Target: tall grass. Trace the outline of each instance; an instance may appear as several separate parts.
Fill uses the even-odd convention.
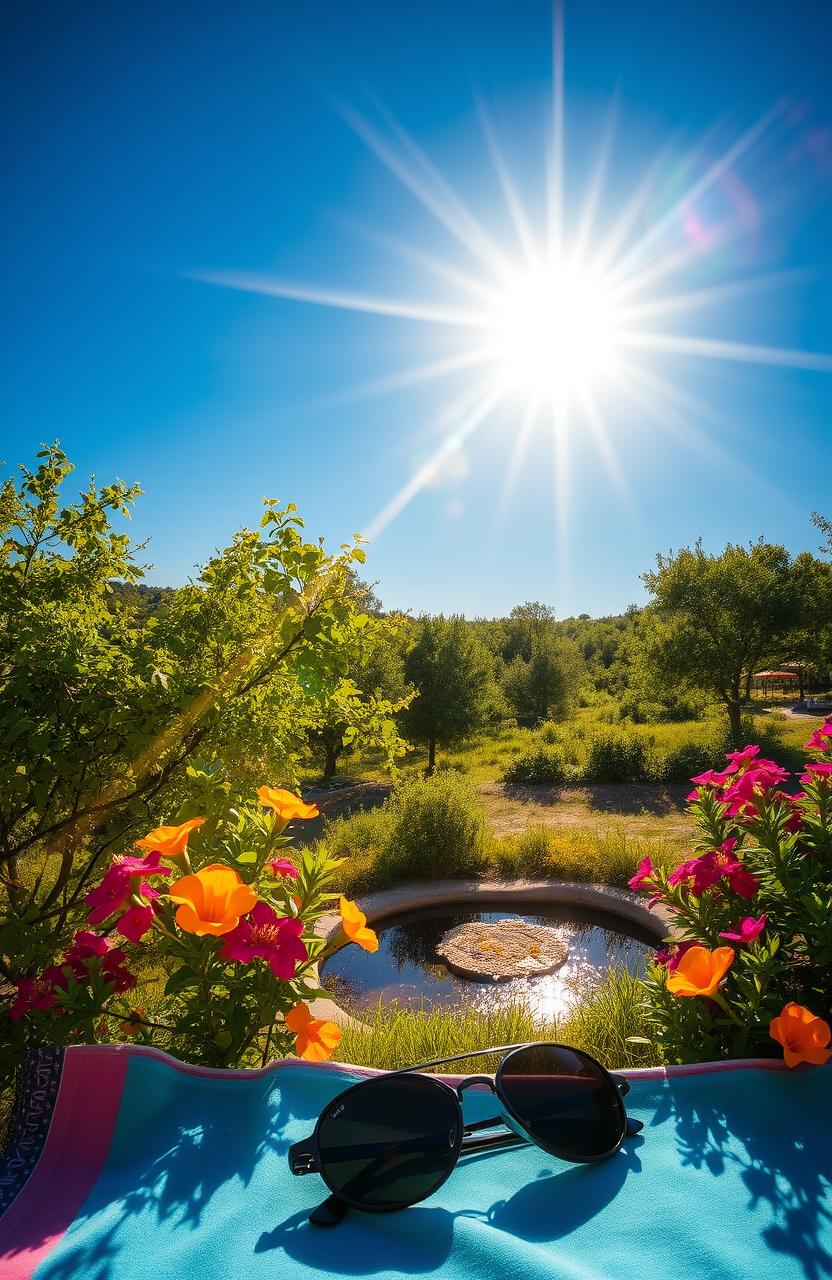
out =
[[[537,824],[516,835],[506,835],[493,841],[488,864],[500,878],[552,878],[624,886],[642,859],[649,855],[654,866],[672,869],[680,861],[683,852],[675,841],[664,838],[631,837],[621,826],[602,832],[589,829],[571,828],[562,829]]]
[[[481,1012],[466,1005],[427,1009],[405,1009],[380,1003],[365,1026],[351,1025],[344,1028],[337,1055],[340,1061],[388,1070],[492,1046],[547,1039],[585,1049],[610,1069],[651,1065],[659,1061],[656,1048],[646,1041],[649,1035],[644,1013],[642,988],[637,978],[626,970],[611,970],[599,988],[562,1020],[538,1023],[525,1005],[513,1003],[491,1012]],[[484,1055],[459,1064],[459,1073],[494,1072],[496,1064],[493,1056]],[[440,1071],[453,1072],[455,1068],[436,1068]]]

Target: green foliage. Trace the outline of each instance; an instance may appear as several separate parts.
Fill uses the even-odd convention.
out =
[[[503,773],[504,781],[511,784],[552,785],[562,784],[572,778],[572,772],[564,759],[562,751],[556,746],[541,745],[533,750],[512,760]]]
[[[36,992],[25,978],[3,1024],[7,1042],[0,1060],[3,1078],[8,1076],[24,1044],[120,1041],[128,1037],[163,1047],[184,1061],[217,1066],[261,1065],[271,1056],[295,1052],[295,1036],[283,1020],[294,1007],[319,995],[313,968],[326,954],[323,939],[314,932],[315,922],[332,906],[338,862],[317,850],[291,851],[291,868],[272,865],[275,858],[285,858],[290,838],[283,834],[291,813],[267,812],[253,803],[230,803],[230,789],[219,768],[192,768],[193,797],[184,810],[200,805],[200,822],[183,847],[166,847],[163,833],[156,833],[163,862],[152,851],[143,855],[131,876],[118,856],[105,871],[105,888],[90,898],[95,928],[79,932],[55,963],[36,976]],[[218,864],[236,886],[227,905],[215,890],[209,920],[227,926],[217,937],[183,906],[195,877],[214,874]],[[273,925],[264,949],[250,930],[262,911]],[[132,911],[146,917],[136,929],[126,923]],[[149,899],[149,882],[157,895]],[[292,941],[284,941],[284,925]]]
[[[611,970],[602,984],[589,998],[559,1021],[541,1025],[524,1005],[507,1005],[486,1013],[467,1006],[411,1010],[380,1004],[368,1023],[345,1027],[337,1055],[342,1062],[392,1069],[493,1045],[502,1045],[543,1039],[569,1044],[586,1050],[610,1069],[652,1065],[658,1060],[646,1040],[643,993],[639,981],[626,971]],[[484,1055],[464,1063],[465,1073],[494,1072],[496,1065],[494,1056]]]
[[[736,742],[739,746],[741,706],[748,701],[753,673],[767,660],[779,653],[800,621],[798,583],[786,548],[760,541],[747,548],[729,545],[720,555],[706,555],[700,543],[673,556],[657,556],[657,569],[642,576],[654,600],[643,612],[639,631],[642,663],[646,674],[660,687],[704,690],[725,703]]]
[[[620,886],[626,885],[642,859],[649,856],[655,866],[670,869],[678,858],[677,846],[668,840],[643,839],[629,835],[621,825],[603,832],[570,827],[566,829],[542,825],[531,826],[516,835],[507,835],[493,841],[490,853],[490,863],[501,878],[556,879]]]
[[[390,833],[382,861],[383,869],[392,882],[407,875],[417,879],[474,875],[483,867],[486,844],[486,820],[482,806],[467,782],[452,774],[442,772],[423,781],[415,780],[404,783],[394,790],[390,803]]]
[[[790,1001],[828,1022],[832,1009],[828,977],[832,954],[832,775],[809,771],[800,776],[804,794],[793,798],[779,789],[787,772],[761,757],[739,760],[739,769],[701,784],[691,808],[699,828],[695,858],[685,861],[672,876],[646,862],[639,870],[639,887],[662,900],[675,926],[669,949],[649,971],[646,987],[651,1036],[665,1061],[682,1062],[780,1053],[769,1027]],[[728,966],[718,971],[719,985],[701,984],[701,993],[674,990],[675,982],[689,973],[684,948],[703,947],[702,960],[718,950]],[[832,766],[832,721],[806,744],[821,767]]]
[[[579,661],[577,650],[567,642],[545,633],[540,636],[533,633],[528,660],[518,653],[505,669],[503,687],[508,701],[521,723],[537,725],[549,718],[562,719],[568,715],[577,697],[579,677]]]
[[[583,780],[592,783],[624,783],[643,782],[655,775],[655,769],[648,745],[642,737],[609,730],[593,737],[590,742],[589,749],[583,772]]]
[[[435,768],[436,745],[446,746],[470,735],[494,715],[497,693],[491,656],[462,618],[437,616],[423,619],[417,624],[414,642],[405,660],[405,679],[417,690],[417,696],[400,717],[404,731],[413,741],[426,743],[428,749],[428,770]]]
[[[0,723],[5,750],[0,761],[0,864],[5,908],[0,929],[0,974],[13,981],[38,971],[62,953],[85,917],[82,900],[105,860],[186,800],[194,760],[223,761],[240,794],[262,783],[294,782],[297,760],[334,687],[341,687],[374,644],[377,621],[360,611],[353,589],[354,567],[365,559],[360,546],[343,547],[337,556],[328,556],[320,542],[305,542],[296,509],[267,499],[258,530],[242,530],[203,567],[196,582],[151,600],[135,586],[143,571],[128,537],[113,522],[128,515],[140,489],[117,482],[99,488],[92,482],[74,503],[61,497],[72,466],[57,444],[41,450],[36,470],[20,467],[20,480],[7,479],[0,495]],[[349,732],[357,731],[391,763],[400,747],[389,703],[350,692],[342,701]]]

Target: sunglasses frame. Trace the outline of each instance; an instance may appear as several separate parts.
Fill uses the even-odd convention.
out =
[[[309,1221],[317,1226],[333,1226],[340,1222],[349,1207],[371,1213],[395,1212],[421,1202],[437,1191],[452,1174],[461,1156],[475,1152],[521,1145],[533,1145],[549,1154],[572,1163],[598,1163],[617,1153],[626,1138],[640,1132],[644,1125],[627,1117],[623,1099],[630,1087],[626,1079],[608,1071],[587,1052],[557,1042],[527,1042],[471,1051],[410,1066],[357,1082],[333,1098],[322,1111],[310,1136],[292,1145],[288,1153],[289,1168],[296,1177],[318,1172],[331,1195],[310,1214]],[[449,1165],[443,1176],[419,1199],[381,1205],[366,1204],[333,1188],[327,1180],[318,1139],[322,1124],[330,1115],[333,1107],[356,1091],[397,1076],[413,1076],[452,1097],[457,1113],[456,1141],[449,1151]],[[594,1156],[578,1159],[534,1138],[508,1101],[500,1086],[504,1070],[515,1055],[531,1048],[548,1048],[564,1050],[577,1055],[590,1064],[611,1084],[621,1115],[621,1133],[617,1141],[609,1150]],[[434,1075],[418,1074],[428,1068],[495,1053],[505,1054],[494,1074],[465,1076],[455,1087]],[[491,1090],[502,1110],[499,1116],[467,1124],[462,1113],[463,1090],[476,1085],[485,1086]],[[503,1124],[508,1132],[492,1134],[477,1132]]]

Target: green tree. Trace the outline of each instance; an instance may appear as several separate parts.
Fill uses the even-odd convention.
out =
[[[796,666],[799,683],[799,698],[804,699],[807,676],[812,682],[826,684],[832,669],[832,564],[818,559],[806,551],[795,557],[793,567],[796,595],[796,622],[784,645],[783,657]]]
[[[463,618],[438,616],[420,619],[416,626],[415,642],[405,659],[405,679],[416,689],[416,697],[399,718],[405,734],[414,741],[428,745],[428,772],[434,771],[437,745],[446,746],[466,737],[485,724],[493,716],[498,694],[494,678],[493,659]]]
[[[340,679],[318,691],[317,706],[310,705],[309,745],[312,756],[321,766],[323,780],[334,777],[341,754],[358,740],[364,743],[374,740],[378,723],[382,723],[388,757],[403,755],[407,745],[396,735],[393,715],[406,707],[413,696],[404,676],[405,621],[401,615],[369,618],[361,633],[361,643],[357,650],[349,677]],[[365,731],[364,719],[371,722]]]
[[[648,674],[660,687],[704,690],[725,704],[733,737],[740,740],[742,707],[749,699],[753,675],[760,665],[778,654],[798,618],[796,585],[791,558],[784,547],[759,541],[747,547],[728,545],[720,555],[706,555],[700,542],[673,555],[657,556],[657,569],[642,576],[653,598],[642,614],[640,629],[641,659]]]
[[[580,662],[576,647],[552,634],[532,635],[530,658],[526,661],[519,654],[506,666],[503,687],[508,701],[514,710],[519,722],[534,726],[549,718],[561,719],[566,717],[577,696]]]
[[[28,973],[40,947],[57,951],[84,913],[80,902],[102,858],[178,809],[194,757],[224,760],[241,786],[294,781],[297,758],[304,746],[311,692],[348,674],[367,621],[348,591],[350,572],[365,556],[358,546],[329,557],[319,542],[305,542],[296,508],[267,501],[258,530],[243,530],[202,568],[195,582],[168,594],[151,610],[137,591],[113,591],[113,579],[132,585],[143,575],[128,536],[112,523],[119,515],[127,517],[140,491],[119,481],[99,488],[92,481],[76,501],[63,504],[61,489],[73,468],[57,444],[41,450],[35,471],[22,466],[19,480],[9,477],[0,492],[0,732],[5,747],[0,760],[0,870],[7,908],[0,931],[0,969],[8,977]],[[379,705],[361,708],[362,732],[386,745],[396,737],[390,719]]]
[[[554,610],[549,606],[538,601],[530,601],[513,608],[505,625],[506,643],[504,654],[505,661],[509,663],[518,655],[526,661],[531,660],[533,643],[552,633],[556,619]]]

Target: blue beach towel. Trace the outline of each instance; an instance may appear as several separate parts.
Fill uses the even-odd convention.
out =
[[[293,1178],[286,1162],[287,1146],[310,1133],[320,1109],[335,1093],[370,1072],[287,1061],[258,1072],[211,1072],[185,1066],[154,1050],[127,1046],[39,1050],[26,1077],[0,1182],[0,1276],[5,1280],[235,1280],[434,1276],[439,1280],[627,1280],[769,1280],[825,1280],[832,1272],[832,1067],[790,1071],[773,1062],[631,1072],[627,1110],[646,1126],[618,1155],[597,1166],[569,1166],[532,1147],[467,1157],[430,1200],[402,1212],[377,1216],[351,1212],[335,1230],[316,1229],[307,1223],[307,1212],[327,1194],[318,1177]],[[472,1094],[464,1104],[471,1119],[485,1099]]]

